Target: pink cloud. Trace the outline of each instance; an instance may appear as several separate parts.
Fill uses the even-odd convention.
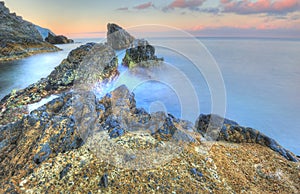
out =
[[[289,12],[298,11],[300,8],[300,0],[274,0],[276,1],[270,0],[258,0],[255,2],[248,0],[237,1],[233,0],[221,0],[221,3],[224,9],[224,12],[231,12],[239,14],[251,14],[262,13],[266,13],[275,14],[273,13],[281,14],[285,14]]]
[[[164,8],[165,10],[169,9],[180,8],[185,8],[194,9],[202,5],[206,0],[176,0],[174,1],[166,7]]]
[[[148,3],[141,4],[134,7],[136,9],[140,9],[138,10],[145,9],[146,9],[153,6],[152,2],[148,2]]]

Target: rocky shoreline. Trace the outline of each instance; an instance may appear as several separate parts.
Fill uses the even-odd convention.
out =
[[[213,115],[200,115],[195,124],[176,118],[170,114],[159,112],[151,114],[136,106],[134,95],[123,85],[98,99],[91,90],[95,82],[106,83],[118,76],[116,49],[126,47],[128,53],[135,53],[130,46],[134,41],[129,33],[119,27],[122,37],[121,43],[112,38],[108,44],[88,43],[75,49],[46,77],[22,90],[16,91],[4,97],[0,102],[0,193],[14,193],[77,192],[81,193],[114,192],[139,192],[196,193],[270,193],[274,192],[289,193],[299,193],[300,171],[299,159],[292,153],[282,147],[274,140],[254,129],[240,126],[236,122]],[[45,98],[55,93],[58,97],[28,113],[28,106]],[[148,49],[138,49],[138,56],[150,56],[142,60],[158,60],[148,45]],[[141,48],[147,48],[148,43]],[[117,25],[109,24],[115,28]],[[114,49],[109,45],[114,45]]]
[[[41,35],[34,24],[31,23],[22,19],[22,17],[18,16],[14,13],[10,13],[9,9],[5,6],[4,2],[0,1],[0,32],[1,30],[0,37],[0,61],[4,61],[20,59],[34,54],[46,52],[50,52],[59,51],[60,49],[44,41]]]

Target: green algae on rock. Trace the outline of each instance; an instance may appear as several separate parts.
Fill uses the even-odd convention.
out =
[[[158,58],[155,54],[155,50],[154,46],[150,45],[147,40],[141,39],[136,39],[126,51],[125,56],[122,61],[122,64],[129,67],[129,68],[133,68],[138,66],[141,67],[147,67],[156,66],[160,64],[163,60],[163,58]]]

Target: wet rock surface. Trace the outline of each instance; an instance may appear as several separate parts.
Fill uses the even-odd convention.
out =
[[[126,51],[126,52],[125,56],[122,61],[123,65],[127,66],[131,68],[138,66],[143,67],[150,67],[152,66],[159,65],[159,62],[163,61],[163,58],[158,58],[155,54],[155,50],[154,46],[150,45],[147,40],[141,39],[136,39]]]
[[[53,44],[64,44],[73,43],[75,42],[71,39],[68,39],[66,36],[60,35],[57,36],[50,33],[48,33],[48,35],[45,39],[45,41],[50,43]]]
[[[112,47],[113,49],[118,50],[124,49],[128,48],[135,38],[131,35],[125,30],[121,27],[116,24],[112,23],[108,23],[110,24],[107,24],[107,41],[108,45]]]
[[[42,37],[38,31],[35,25],[29,22],[22,19],[22,17],[18,16],[14,13],[10,13],[9,8],[5,7],[4,2],[0,2],[0,61],[17,59],[31,55],[36,53],[58,51],[58,48],[46,42],[44,42]]]

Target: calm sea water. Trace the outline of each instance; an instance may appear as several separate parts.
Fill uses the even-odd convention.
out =
[[[223,100],[226,109],[225,116],[230,119],[237,121],[240,125],[253,127],[274,138],[282,145],[296,154],[300,154],[300,118],[300,104],[299,100],[300,92],[300,41],[277,39],[246,39],[224,38],[202,38],[197,41],[178,38],[161,39],[149,40],[156,45],[158,56],[164,57],[165,64],[148,69],[137,69],[130,71],[123,67],[119,67],[121,74],[118,80],[104,90],[108,91],[122,84],[126,84],[135,94],[138,106],[142,107],[151,112],[161,110],[168,112],[178,117],[194,121],[199,113],[222,112],[223,107],[215,110],[212,106],[219,106]],[[78,40],[78,43],[59,46],[64,50],[60,52],[41,54],[17,61],[0,63],[0,99],[11,90],[22,88],[47,76],[60,61],[67,56],[68,52],[81,44],[93,40]],[[221,77],[215,69],[205,69],[214,62],[217,66],[224,81],[222,86],[216,87],[213,82]],[[116,53],[120,60],[124,54],[123,50]],[[224,85],[227,98],[223,99],[222,89]],[[196,44],[202,49],[194,49],[191,44]],[[197,60],[196,64],[200,64],[200,69],[190,57]]]

